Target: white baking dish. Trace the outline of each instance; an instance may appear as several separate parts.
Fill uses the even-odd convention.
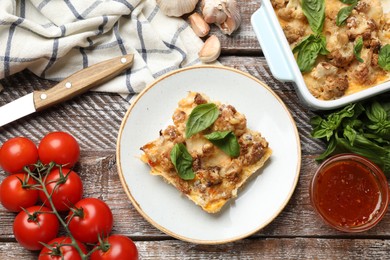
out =
[[[296,62],[287,40],[283,32],[273,8],[270,0],[262,0],[260,8],[252,15],[251,20],[252,25],[258,39],[267,62],[274,77],[280,81],[289,82],[293,82],[298,95],[305,105],[314,110],[328,110],[344,106],[350,103],[365,99],[386,91],[390,90],[390,82],[386,82],[362,91],[334,100],[325,101],[315,98],[309,91],[304,81],[301,73]]]

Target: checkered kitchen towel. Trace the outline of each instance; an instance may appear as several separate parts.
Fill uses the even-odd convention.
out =
[[[97,88],[95,90],[120,93],[129,100],[135,94],[139,92],[150,82],[169,71],[182,67],[192,65],[200,62],[197,54],[202,46],[202,42],[183,19],[168,17],[161,12],[156,4],[155,0],[0,0],[0,79],[27,68],[35,74],[44,78],[58,81],[81,69],[103,60],[129,53],[135,54],[133,67],[124,74]]]

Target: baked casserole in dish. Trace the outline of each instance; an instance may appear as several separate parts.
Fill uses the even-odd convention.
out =
[[[252,16],[252,24],[272,73],[277,80],[294,82],[298,95],[305,104],[313,109],[332,109],[376,95],[390,89],[390,16],[387,12],[387,1],[373,0],[262,0],[260,8]]]

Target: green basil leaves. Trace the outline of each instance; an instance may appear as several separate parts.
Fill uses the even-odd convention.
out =
[[[363,45],[363,39],[364,38],[360,37],[356,40],[356,43],[355,43],[353,51],[355,56],[358,61],[362,63],[363,62],[365,61],[361,58],[361,52]]]
[[[368,100],[364,102],[354,103],[325,115],[317,116],[311,119],[311,124],[313,128],[312,133],[312,137],[325,140],[327,148],[316,160],[322,160],[335,153],[348,152],[359,154],[368,158],[380,166],[385,173],[390,177],[390,102],[387,102],[388,98],[384,98],[381,100],[378,99]]]
[[[304,73],[311,71],[313,68],[317,58],[320,55],[326,55],[330,52],[326,48],[326,38],[322,34],[323,27],[325,18],[325,0],[302,0],[302,8],[304,15],[305,15],[314,34],[312,34],[306,37],[299,43],[293,48],[293,53],[297,53],[297,60],[298,66],[301,72]]]
[[[339,26],[344,25],[345,23],[345,22],[352,12],[356,5],[356,2],[355,4],[345,7],[341,8],[337,15],[336,20],[336,25]]]
[[[215,122],[219,115],[219,110],[216,104],[212,103],[207,103],[205,104],[201,104],[195,107],[190,114],[186,124],[186,128],[185,132],[186,138],[189,138],[195,134],[204,130],[211,126]],[[184,180],[191,180],[195,178],[195,174],[192,168],[193,160],[184,143],[176,143],[172,149],[170,155],[171,161],[180,177]],[[224,152],[231,157],[238,157],[240,153],[240,147],[236,135],[231,131],[217,131],[206,135],[204,137]]]
[[[205,138],[209,140],[212,143],[219,148],[225,153],[231,157],[238,157],[240,153],[240,147],[238,141],[236,137],[232,131],[223,131],[219,132],[212,132],[211,134],[205,135]]]
[[[195,178],[195,174],[192,168],[192,165],[193,161],[192,157],[183,143],[178,143],[176,144],[175,144],[171,151],[170,156],[172,162],[177,172],[180,177],[181,178],[185,180],[191,180]]]
[[[201,104],[195,107],[192,111],[186,124],[186,133],[185,131],[186,138],[190,138],[193,135],[203,130],[204,130],[213,124],[218,117],[219,113],[217,106],[213,103],[207,103],[205,104]]]
[[[326,48],[326,38],[321,35],[313,36],[315,35],[310,35],[306,37],[292,49],[293,53],[297,53],[297,63],[299,68],[302,73],[310,72],[314,66],[318,55],[326,55],[330,52]]]
[[[387,44],[381,48],[379,52],[378,63],[381,68],[385,70],[390,71],[390,45],[388,44]]]
[[[302,9],[304,14],[308,20],[310,26],[312,30],[315,34],[320,34],[322,31],[324,23],[325,17],[325,1],[323,0],[302,0]]]

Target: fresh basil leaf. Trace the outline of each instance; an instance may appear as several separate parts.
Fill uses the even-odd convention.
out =
[[[355,139],[352,146],[348,140],[347,140],[343,138],[338,139],[338,144],[346,150],[350,152],[358,154],[367,158],[379,165],[383,165],[383,160],[382,162],[381,157],[384,157],[389,151],[383,147],[380,146],[360,134],[356,134]]]
[[[357,2],[349,6],[341,8],[338,13],[336,19],[336,25],[339,26],[344,25],[346,20],[347,20],[350,15],[355,7]]]
[[[175,144],[171,151],[170,155],[171,161],[175,167],[176,170],[179,176],[184,180],[191,180],[195,178],[195,174],[192,168],[193,159],[192,158],[187,149],[183,143],[178,143],[176,144]]]
[[[186,124],[186,133],[185,131],[186,138],[190,138],[193,135],[203,130],[204,130],[213,124],[218,117],[219,113],[219,111],[217,107],[214,103],[208,103],[204,104],[201,104],[195,107],[192,111],[189,116],[189,118]]]
[[[325,159],[330,155],[336,150],[336,144],[337,144],[335,136],[333,136],[329,141],[327,148],[321,155],[316,158],[317,161],[321,161]]]
[[[349,4],[347,5],[353,4],[357,2],[357,0],[341,0],[339,1],[345,4]]]
[[[311,122],[313,129],[311,135],[315,138],[326,138],[327,141],[331,140],[332,136],[337,132],[345,119],[350,118],[354,118],[355,113],[360,113],[362,107],[357,107],[356,104],[351,104],[338,111],[331,113],[324,118],[320,118],[316,117]]]
[[[364,38],[360,37],[356,40],[356,42],[354,46],[354,54],[356,58],[359,62],[363,63],[364,61],[361,57],[361,51],[363,47],[363,39]]]
[[[313,68],[317,58],[319,54],[324,55],[328,54],[330,52],[326,48],[326,38],[321,35],[313,36],[315,35],[310,35],[302,40],[294,49],[293,47],[293,53],[298,52],[297,57],[297,63],[299,68],[302,73],[310,72]]]
[[[390,71],[390,44],[386,44],[385,46],[381,48],[379,52],[378,63],[381,68],[385,70]]]
[[[320,34],[322,31],[324,23],[325,17],[325,1],[323,0],[302,0],[302,8],[303,12],[307,19],[312,30],[315,34]]]
[[[293,53],[300,52],[304,46],[308,41],[312,41],[315,37],[313,34],[311,34],[307,36],[302,39],[292,50]]]
[[[345,4],[355,4],[359,1],[357,0],[341,0],[339,1]]]
[[[369,120],[376,123],[379,122],[386,120],[388,116],[387,113],[378,101],[373,101],[370,105],[366,107],[366,114]]]
[[[231,157],[238,157],[240,153],[240,147],[238,141],[236,137],[232,131],[223,131],[219,132],[212,132],[211,134],[205,135],[206,140],[207,139],[216,146]]]

